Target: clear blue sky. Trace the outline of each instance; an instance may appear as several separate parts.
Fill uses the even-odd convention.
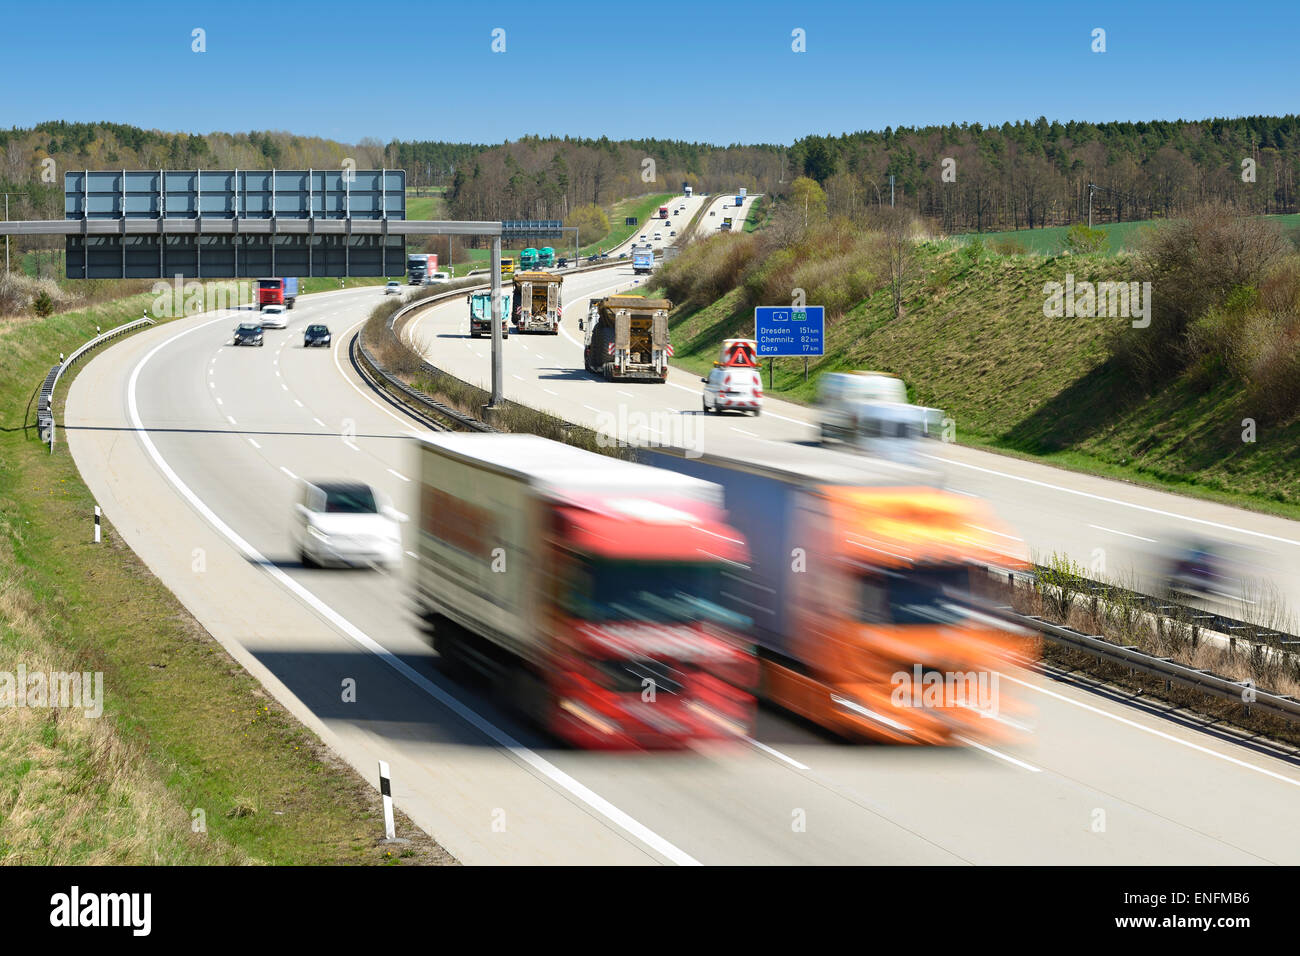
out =
[[[1007,2],[827,3],[817,0],[735,3],[617,0],[603,6],[573,3],[262,2],[7,2],[0,6],[0,126],[28,126],[44,120],[107,120],[172,131],[276,129],[355,142],[363,137],[498,142],[531,133],[624,138],[647,136],[716,142],[790,142],[802,135],[963,121],[990,124],[1033,118],[1107,120],[1171,119],[1300,112],[1300,3]],[[207,53],[191,53],[191,30],[206,30]],[[1108,52],[1093,54],[1091,32],[1104,27]],[[805,30],[807,53],[791,52],[791,32]],[[506,52],[491,52],[493,29],[505,29]]]

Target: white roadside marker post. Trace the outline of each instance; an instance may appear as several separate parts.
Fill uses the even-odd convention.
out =
[[[96,504],[94,511],[94,543],[101,543],[101,508]]]
[[[395,830],[390,771],[387,762],[379,760],[380,788],[383,805],[385,832],[385,837],[382,843],[391,844],[403,844],[411,842],[406,839],[396,837]]]

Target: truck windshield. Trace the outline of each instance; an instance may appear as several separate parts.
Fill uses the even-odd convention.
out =
[[[947,566],[935,568],[921,569],[891,576],[865,575],[859,580],[859,619],[869,623],[889,623],[901,625],[929,625],[958,623],[967,618],[963,608],[969,595],[970,571],[964,566]]]
[[[571,614],[584,620],[603,621],[682,622],[711,621],[731,627],[744,628],[749,624],[747,619],[728,610],[721,605],[722,570],[718,564],[694,562],[671,563],[591,560],[583,563],[573,575],[565,603]]]

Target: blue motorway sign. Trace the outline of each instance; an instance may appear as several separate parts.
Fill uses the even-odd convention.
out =
[[[757,350],[759,356],[822,356],[824,349],[824,308],[819,306],[799,308],[783,306],[779,307],[756,307],[755,315]]]

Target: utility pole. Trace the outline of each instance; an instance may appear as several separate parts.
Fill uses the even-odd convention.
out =
[[[894,191],[895,177],[892,173],[889,178],[890,183],[891,201],[891,208],[895,207],[895,195]]]
[[[491,397],[489,407],[496,408],[502,402],[502,338],[501,265],[502,243],[500,234],[492,237],[491,286],[492,354],[491,383]]]
[[[1089,183],[1088,186],[1088,227],[1091,231],[1093,225],[1092,208],[1092,202],[1093,192],[1095,188],[1095,184]]]
[[[5,236],[5,271],[7,275],[10,270],[10,252],[9,237],[7,233]],[[9,221],[9,204],[8,202],[9,194],[5,193],[5,221]]]

